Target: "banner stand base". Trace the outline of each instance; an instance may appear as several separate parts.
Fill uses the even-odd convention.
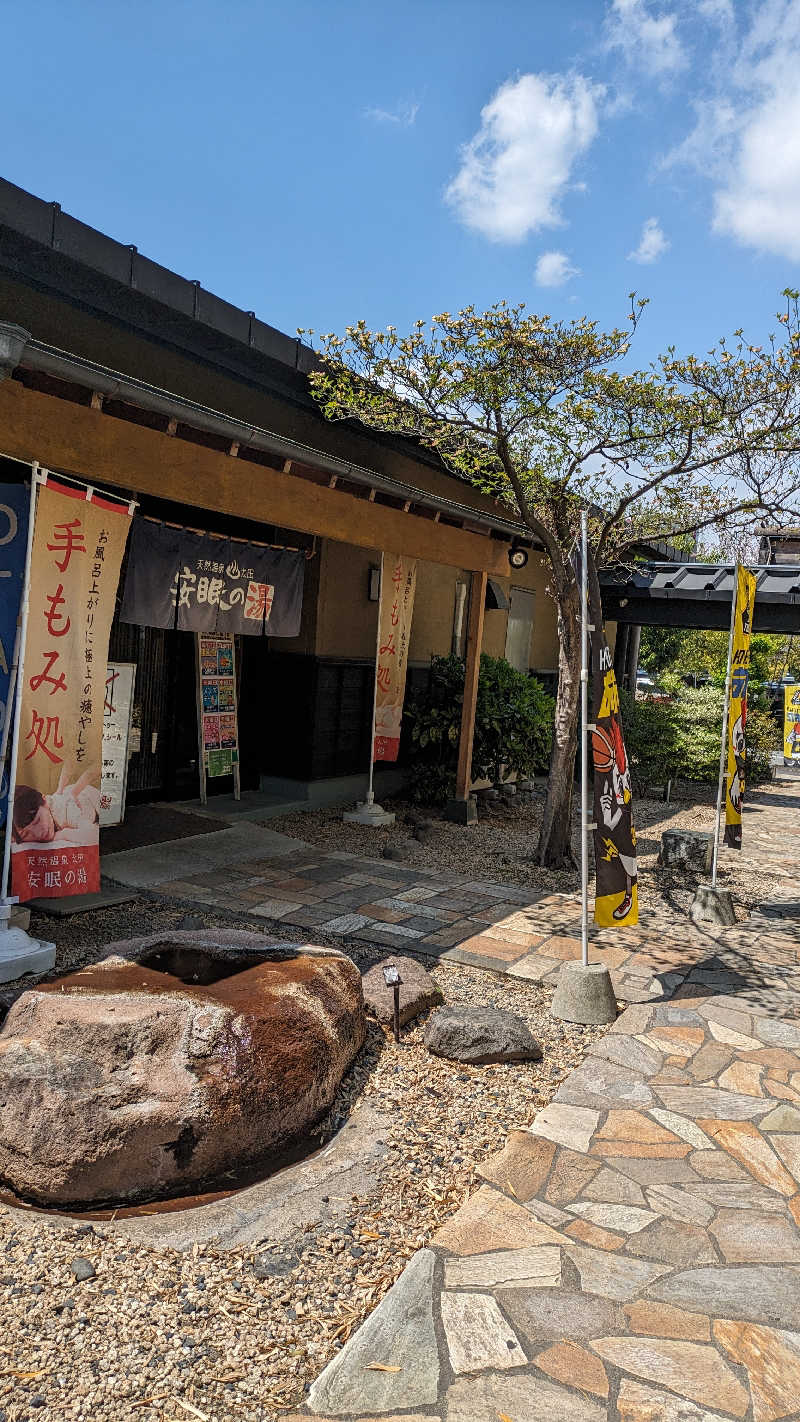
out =
[[[15,903],[0,902],[0,983],[12,981],[26,974],[40,975],[48,972],[55,966],[56,944],[33,938],[21,927],[10,927],[10,919]]]
[[[609,971],[605,964],[595,963],[586,965],[581,962],[569,961],[563,964],[551,1007],[551,1015],[560,1020],[587,1025],[599,1025],[613,1022],[617,1015],[617,1005]]]
[[[737,922],[730,890],[699,882],[690,909],[690,919],[696,923],[711,923],[723,926],[733,926]]]
[[[354,811],[344,812],[343,817],[344,821],[368,825],[375,827],[386,827],[394,824],[396,819],[395,813],[383,809],[380,805],[373,801],[358,802]]]

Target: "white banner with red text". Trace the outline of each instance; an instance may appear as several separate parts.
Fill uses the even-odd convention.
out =
[[[31,559],[28,628],[22,682],[12,833],[12,893],[21,900],[98,892],[100,887],[99,846],[103,725],[109,639],[122,560],[134,506],[115,502],[84,486],[72,486],[47,478],[38,492]]]

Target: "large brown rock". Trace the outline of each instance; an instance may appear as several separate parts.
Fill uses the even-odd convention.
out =
[[[231,1185],[231,1173],[269,1161],[331,1106],[339,1081],[364,1042],[365,1024],[360,973],[350,959],[333,949],[270,943],[263,935],[233,931],[164,933],[111,945],[112,956],[95,965],[25,992],[12,1007],[0,1036],[0,1177],[22,1195],[51,1206],[121,1201],[189,1193],[219,1182]]]

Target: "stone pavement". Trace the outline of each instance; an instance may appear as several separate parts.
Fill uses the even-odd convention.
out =
[[[722,1418],[768,1422],[800,1416],[800,1025],[770,1015],[745,983],[733,997],[735,971],[722,959],[694,971],[669,1004],[631,1005],[526,1131],[513,1132],[503,1151],[481,1169],[486,1183],[410,1262],[391,1291],[317,1380],[308,1399],[311,1417],[377,1419],[422,1417],[449,1422],[540,1422],[566,1418],[567,1422],[722,1422]]]
[[[383,1301],[321,1374],[300,1417],[375,1422],[701,1422],[797,1422],[800,1417],[800,922],[795,845],[800,846],[800,785],[766,790],[752,797],[744,837],[755,870],[784,871],[783,888],[763,910],[733,928],[699,934],[683,921],[686,956],[672,968],[680,932],[676,915],[669,936],[654,943],[641,931],[641,949],[623,968],[668,962],[678,981],[658,980],[671,997],[629,1006],[526,1131],[513,1131],[503,1151],[480,1168],[485,1183],[410,1262]]]
[[[580,905],[577,894],[533,894],[523,887],[412,867],[389,861],[327,851],[260,826],[238,824],[224,831],[107,856],[103,872],[125,886],[150,888],[186,902],[224,908],[310,931],[443,959],[554,985],[564,961],[580,957]],[[697,927],[662,902],[650,907],[644,890],[640,895],[640,920],[636,929],[593,929],[590,958],[608,965],[619,1002],[662,1000],[677,988],[691,968],[712,953],[721,930]],[[755,873],[767,867],[793,892],[800,836],[797,789],[781,783],[752,793],[747,804],[744,857],[738,863],[752,862]],[[759,938],[766,932],[776,953],[782,946],[787,962],[795,962],[794,937],[782,920],[757,927]],[[754,927],[753,920],[741,926],[741,948],[747,954]],[[722,850],[722,869],[735,851]]]

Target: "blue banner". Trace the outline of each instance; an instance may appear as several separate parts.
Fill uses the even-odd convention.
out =
[[[30,496],[29,487],[23,484],[0,484],[0,744],[2,740],[7,715],[11,715],[12,708],[9,704],[9,692],[17,625],[24,577]],[[4,829],[6,820],[8,784],[7,763],[0,766],[0,830]]]

